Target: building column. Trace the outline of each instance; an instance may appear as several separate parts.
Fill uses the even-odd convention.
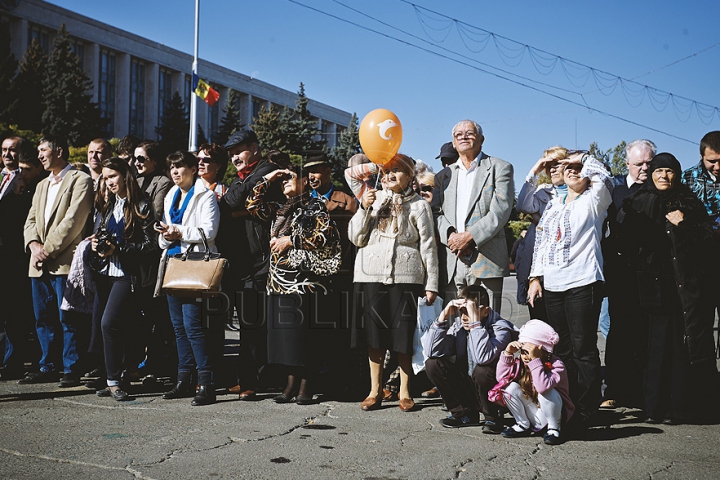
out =
[[[99,98],[99,81],[100,47],[97,43],[86,44],[85,56],[84,60],[85,66],[85,73],[92,82],[93,87],[92,90],[92,101],[97,103]]]
[[[337,146],[339,141],[337,133],[337,124],[328,122],[328,126],[327,137],[326,137],[328,148],[332,149],[333,147]]]
[[[130,81],[131,59],[130,55],[126,53],[117,53],[116,58],[115,100],[115,130],[114,134],[117,138],[121,138],[127,135],[129,131],[130,99]]]
[[[177,91],[184,103],[185,100],[184,97],[184,72],[172,72],[172,87],[173,95],[175,91]]]
[[[242,123],[248,126],[250,126],[252,122],[253,106],[253,95],[249,94],[241,96],[239,102],[240,118]]]
[[[28,21],[24,19],[17,19],[11,22],[10,30],[11,42],[11,50],[17,61],[21,61],[29,45],[28,42]]]
[[[144,138],[149,139],[158,139],[155,129],[159,125],[158,110],[159,94],[158,90],[159,86],[159,65],[155,63],[147,63],[145,66],[145,103],[144,107],[145,119],[145,129]]]

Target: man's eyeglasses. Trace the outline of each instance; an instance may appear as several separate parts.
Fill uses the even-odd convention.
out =
[[[211,157],[196,157],[198,158],[198,162],[201,162],[206,164],[211,163],[215,162],[214,161]]]
[[[467,131],[465,132],[455,132],[453,135],[454,139],[459,140],[464,138],[468,138],[472,139],[477,137],[477,132],[473,131]]]
[[[135,162],[142,164],[144,164],[148,159],[145,157],[141,155],[134,156]]]

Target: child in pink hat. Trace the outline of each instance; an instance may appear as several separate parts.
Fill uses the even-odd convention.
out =
[[[516,438],[528,436],[547,428],[543,438],[545,444],[554,445],[561,443],[560,432],[562,425],[571,419],[575,407],[570,399],[568,377],[564,363],[551,352],[559,340],[559,336],[550,325],[540,320],[533,319],[521,327],[518,341],[510,342],[500,357],[497,367],[497,380],[501,381],[510,371],[515,362],[520,361],[519,375],[504,389],[506,405],[517,423],[505,429],[501,434],[506,438]],[[514,356],[519,352],[519,360]]]

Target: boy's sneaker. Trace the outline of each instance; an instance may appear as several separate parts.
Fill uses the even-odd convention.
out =
[[[455,417],[451,415],[446,418],[440,420],[441,425],[447,428],[458,428],[472,426],[479,426],[479,421],[478,416],[472,416],[464,415],[460,417]]]
[[[504,427],[502,423],[497,422],[489,420],[486,420],[482,429],[482,433],[487,434],[499,434],[503,432]]]

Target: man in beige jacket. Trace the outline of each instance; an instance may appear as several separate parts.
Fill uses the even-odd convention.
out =
[[[83,238],[85,227],[92,207],[93,191],[93,180],[85,173],[72,169],[68,162],[69,152],[67,142],[63,139],[47,134],[40,142],[38,148],[38,157],[49,176],[38,184],[24,228],[24,242],[31,255],[29,273],[31,280],[38,341],[42,351],[38,372],[32,372],[18,382],[22,384],[52,382],[58,378],[60,366],[58,361],[61,355],[64,374],[59,387],[70,387],[80,385],[80,377],[78,361],[77,327],[67,313],[59,310],[75,247]]]

